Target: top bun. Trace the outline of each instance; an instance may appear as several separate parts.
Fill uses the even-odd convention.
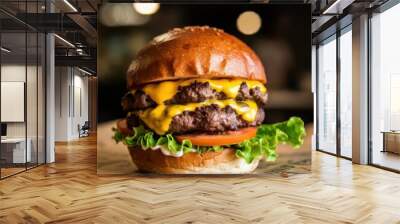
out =
[[[244,43],[235,37],[219,29],[206,26],[193,26],[182,28],[176,28],[156,37],[146,46],[139,52],[136,58],[130,66],[127,72],[128,88],[134,88],[141,85],[162,81],[195,78],[215,79],[220,78],[241,78],[249,80],[256,80],[266,84],[266,76],[263,65],[257,55]]]

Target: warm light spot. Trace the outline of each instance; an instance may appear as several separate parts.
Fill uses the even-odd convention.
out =
[[[143,15],[150,15],[155,13],[159,10],[160,4],[158,3],[133,3],[133,6],[135,10],[139,13]]]
[[[132,7],[131,3],[107,3],[101,7],[100,14],[100,22],[106,26],[132,26],[143,25],[149,21],[150,17],[140,14]]]
[[[259,30],[261,26],[261,19],[259,15],[256,12],[252,11],[247,11],[240,14],[237,20],[237,27],[240,32],[247,35],[251,35],[254,34],[259,31]]]

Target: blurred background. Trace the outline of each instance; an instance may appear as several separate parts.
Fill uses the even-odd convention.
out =
[[[120,99],[126,92],[126,70],[138,51],[143,47],[154,37],[176,27],[182,27],[192,25],[206,25],[219,28],[237,37],[249,45],[259,56],[264,64],[267,75],[269,96],[266,113],[266,122],[275,122],[284,120],[291,116],[301,116],[307,124],[313,121],[313,101],[311,89],[311,6],[306,4],[300,5],[235,4],[231,5],[191,5],[124,3],[106,3],[100,7],[98,25],[99,38],[98,51],[98,83],[99,123],[125,116],[120,105]]]

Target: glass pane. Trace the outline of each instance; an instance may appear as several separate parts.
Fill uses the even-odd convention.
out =
[[[372,142],[372,163],[393,169],[400,170],[400,105],[399,101],[400,89],[400,65],[399,61],[400,43],[400,32],[398,24],[400,20],[400,3],[384,12],[373,16],[372,21],[372,78],[371,82],[372,94],[371,98]]]
[[[26,32],[3,32],[1,35],[1,44],[4,50],[0,51],[2,55],[1,60],[1,119],[3,132],[2,133],[1,145],[2,177],[8,176],[24,170],[27,160],[29,163],[31,156],[31,151],[26,149],[26,127],[25,110],[26,72]]]
[[[38,155],[38,146],[37,142],[38,122],[37,115],[38,117],[37,104],[37,97],[38,90],[37,86],[38,72],[38,65],[37,67],[38,59],[38,51],[37,47],[38,43],[38,37],[36,32],[28,31],[27,36],[27,73],[27,83],[26,81],[27,91],[26,99],[27,107],[26,106],[27,114],[27,139],[28,145],[27,149],[30,150],[30,158],[28,161],[28,168],[33,167],[37,165]]]
[[[341,155],[347,157],[352,158],[352,34],[351,30],[341,35],[340,40],[340,98],[340,110],[341,132],[341,137],[340,135],[341,143]]]
[[[318,51],[318,113],[318,149],[332,153],[336,153],[336,41],[335,37],[332,37],[332,40],[319,46]]]
[[[38,144],[37,142],[38,148],[38,164],[42,164],[45,163],[45,56],[46,58],[45,49],[45,35],[40,33],[38,36],[39,40],[38,41],[38,80],[37,78],[38,84]]]
[[[26,101],[27,107],[26,106],[27,114],[27,141],[28,145],[27,150],[31,150],[30,156],[30,160],[27,164],[28,168],[37,166],[38,162],[38,140],[37,136],[38,128],[38,85],[38,33],[32,29],[27,29],[27,78],[26,82],[27,88],[27,97]],[[37,1],[27,2],[26,13],[37,13],[39,8]],[[31,20],[36,20],[31,23],[37,23],[37,18],[36,16],[31,18]]]

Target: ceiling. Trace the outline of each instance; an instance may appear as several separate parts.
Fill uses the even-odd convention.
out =
[[[18,0],[0,0],[0,18],[2,34],[2,45],[13,50],[6,56],[11,60],[17,61],[23,59],[25,54],[29,59],[36,50],[36,46],[29,43],[32,35],[28,34],[25,39],[25,31],[34,33],[53,32],[62,38],[55,38],[56,65],[73,65],[87,68],[89,70],[96,71],[97,25],[97,9],[102,0],[47,0],[47,5],[45,0],[32,1]],[[24,42],[26,38],[28,45]],[[64,40],[72,44],[67,44]]]

